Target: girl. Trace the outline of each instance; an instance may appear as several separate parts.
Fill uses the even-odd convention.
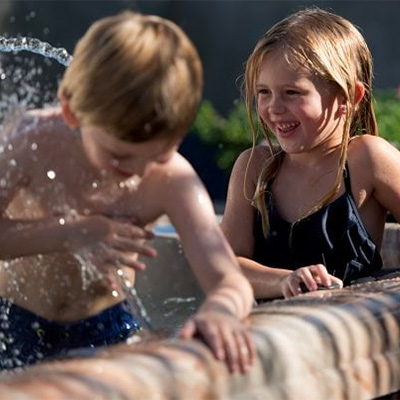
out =
[[[382,266],[380,251],[386,216],[389,210],[397,220],[400,216],[400,154],[391,144],[379,137],[372,104],[372,57],[363,37],[353,24],[338,15],[316,8],[300,11],[279,22],[260,38],[247,62],[245,74],[246,102],[254,139],[257,132],[252,110],[255,105],[259,123],[268,145],[254,146],[240,155],[233,169],[222,227],[255,291],[256,298],[287,297],[333,285],[346,285],[359,278],[376,274]]]

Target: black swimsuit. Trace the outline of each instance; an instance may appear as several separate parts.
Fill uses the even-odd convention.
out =
[[[270,230],[266,237],[263,233],[260,213],[256,209],[256,219],[254,231],[255,243],[253,259],[258,262],[267,266],[294,270],[300,267],[321,263],[327,267],[329,273],[342,279],[346,285],[357,279],[372,275],[382,267],[382,259],[377,247],[366,230],[359,215],[357,207],[351,193],[350,177],[347,165],[344,173],[345,193],[326,206],[305,218],[291,224],[280,217],[274,204],[271,192],[267,190],[266,195],[266,202],[269,218]]]

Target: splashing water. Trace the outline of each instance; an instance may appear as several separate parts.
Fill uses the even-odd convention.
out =
[[[62,48],[56,48],[50,45],[49,43],[40,41],[39,39],[27,37],[13,38],[7,38],[0,35],[0,51],[5,52],[23,51],[27,51],[41,55],[45,57],[54,59],[64,66],[68,66],[71,61],[73,57],[68,53],[66,49]]]
[[[73,58],[64,48],[58,48],[54,47],[48,43],[35,38],[28,37],[8,38],[0,35],[0,52],[10,53],[15,52],[25,51],[40,55],[48,59],[54,59],[60,64],[66,67],[70,64]],[[119,275],[123,283],[124,292],[132,307],[139,315],[148,329],[152,329],[151,321],[145,308],[134,287],[130,285],[123,275]],[[95,266],[90,262],[91,256],[86,249],[74,255],[81,265],[82,271],[82,280],[85,287],[92,281],[99,278],[99,273],[95,271]],[[19,101],[18,96],[8,96],[7,101],[0,101],[0,109],[3,105],[7,110],[12,104],[16,105]],[[34,95],[31,93],[36,91],[29,87],[20,93],[31,99]],[[6,80],[6,74],[2,69],[0,64],[0,81]],[[135,190],[140,182],[135,179],[132,183],[132,190]],[[55,175],[53,176],[52,171],[48,171],[48,175],[49,179],[54,179]],[[19,79],[14,78],[13,83],[19,82]],[[19,70],[18,75],[25,76]],[[25,88],[28,85],[24,84]]]

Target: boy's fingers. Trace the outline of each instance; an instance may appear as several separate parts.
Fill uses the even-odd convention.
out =
[[[183,325],[179,331],[179,335],[178,333],[179,338],[184,339],[189,339],[193,337],[196,331],[196,326],[193,320],[189,320]]]
[[[215,356],[218,360],[223,361],[226,359],[226,351],[223,345],[223,342],[219,330],[214,326],[210,325],[206,323],[204,324],[197,324],[197,330],[202,338],[206,342],[213,352]]]
[[[240,361],[241,356],[240,351],[241,353],[241,348],[239,344],[235,338],[229,327],[221,329],[221,333],[222,341],[225,352],[226,358],[225,356],[226,362],[231,373],[236,373],[239,369],[239,365],[241,365],[241,359]]]
[[[254,362],[256,352],[255,347],[251,338],[247,330],[241,330],[236,333],[236,340],[238,347],[239,351],[240,369],[242,374],[247,372],[249,368]]]
[[[254,363],[256,356],[256,348],[252,339],[248,331],[245,331],[243,335],[243,339],[248,350],[248,364],[251,365]]]
[[[157,256],[157,251],[152,247],[146,244],[144,244],[142,240],[134,240],[123,237],[116,235],[110,240],[110,244],[115,250],[130,253],[136,253],[147,257],[154,258]]]

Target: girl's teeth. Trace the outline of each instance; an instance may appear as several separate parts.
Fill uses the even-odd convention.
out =
[[[281,124],[278,128],[280,129],[278,130],[284,131],[288,131],[296,127],[297,125],[298,127],[298,123],[284,123],[286,124]]]

